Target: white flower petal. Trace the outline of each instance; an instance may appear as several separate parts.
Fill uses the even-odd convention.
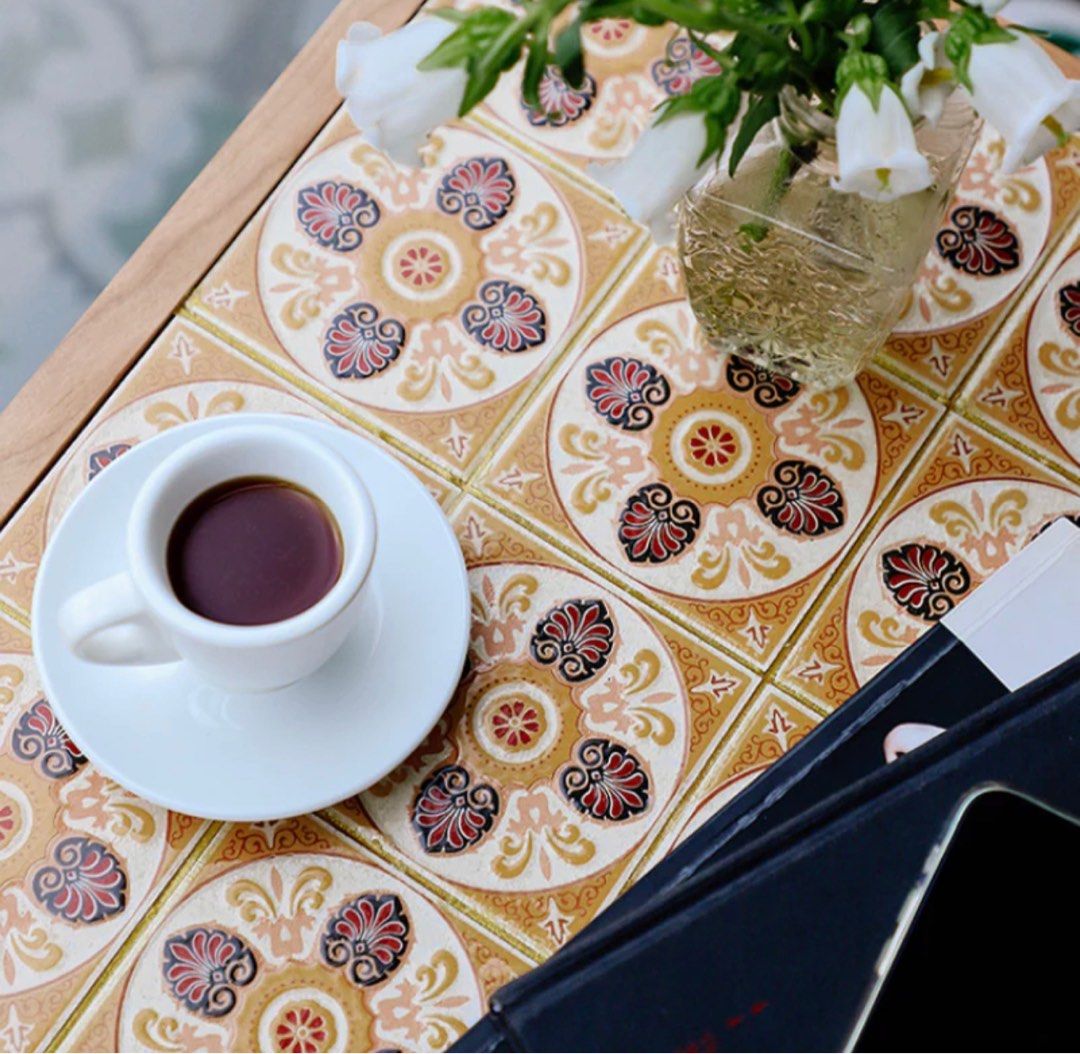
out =
[[[372,142],[384,149],[398,163],[415,165],[427,135],[436,127],[457,116],[467,79],[465,71],[458,68],[422,71],[416,66],[454,30],[453,24],[435,17],[420,17],[385,37],[370,23],[355,23],[337,48],[336,88],[345,96],[350,117]]]
[[[839,175],[832,182],[834,189],[855,193],[872,200],[886,202],[926,188],[932,183],[932,176],[927,159],[918,151],[910,118],[899,95],[888,85],[882,88],[877,110],[860,85],[854,85],[844,97],[837,123],[837,147]]]
[[[705,169],[705,164],[699,165],[698,160],[706,144],[706,129],[701,115],[691,113],[678,115],[659,124],[654,123],[643,133],[629,156],[623,160],[609,165],[589,165],[588,174],[613,194],[631,217],[649,228],[658,244],[669,245],[674,239],[675,227],[673,211],[675,205],[695,183]]]
[[[973,46],[969,67],[972,84],[971,101],[977,112],[993,126],[1007,143],[1001,169],[1006,174],[1033,162],[1059,143],[1058,132],[1070,134],[1080,128],[1080,82],[1069,80],[1042,47],[1024,33],[1018,32],[1012,41]]]

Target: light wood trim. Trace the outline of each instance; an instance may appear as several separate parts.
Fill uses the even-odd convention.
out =
[[[0,415],[0,525],[10,515],[126,373],[341,103],[333,82],[334,51],[352,21],[366,19],[387,30],[406,22],[419,5],[419,0],[343,0],[312,37],[90,307]]]

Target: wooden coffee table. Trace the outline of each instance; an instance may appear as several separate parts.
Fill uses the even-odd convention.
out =
[[[0,1046],[12,1049],[353,1049],[446,1047],[479,1018],[492,991],[556,950],[642,872],[713,813],[1057,515],[1080,516],[1080,145],[1076,142],[1010,178],[999,176],[997,137],[984,133],[953,208],[975,210],[1001,234],[978,270],[932,252],[896,336],[856,384],[835,393],[790,392],[739,360],[721,360],[698,346],[672,252],[658,249],[583,175],[586,162],[623,155],[658,100],[694,64],[664,33],[613,20],[589,31],[593,82],[550,121],[525,110],[510,77],[479,112],[434,137],[422,172],[397,171],[357,135],[332,86],[333,49],[351,22],[364,17],[388,29],[410,17],[415,4],[345,0],[0,418]],[[471,570],[475,631],[467,673],[445,719],[408,763],[359,797],[317,815],[259,824],[225,824],[173,814],[139,800],[95,771],[57,725],[29,654],[29,615],[36,570],[51,530],[77,493],[136,443],[192,419],[251,410],[294,413],[354,430],[387,447],[429,487],[452,520]],[[786,531],[754,499],[784,461],[816,468],[843,495],[843,524]],[[462,781],[482,817],[455,840],[413,826],[415,805]],[[900,597],[881,576],[883,554],[908,546],[966,573]],[[644,557],[628,521],[664,512],[687,526]],[[372,310],[405,332],[377,362],[353,338]],[[305,206],[343,183],[356,206],[331,229],[306,219]],[[635,416],[597,393],[621,383],[629,359],[648,414]],[[578,792],[580,775],[600,771],[620,809]],[[616,766],[645,777],[635,798],[612,773]],[[403,950],[386,937],[388,921],[408,929]],[[349,750],[327,727],[326,751]],[[207,981],[193,958],[219,969]],[[454,202],[464,182],[477,197]]]

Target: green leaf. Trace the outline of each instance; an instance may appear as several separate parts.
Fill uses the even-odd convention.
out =
[[[581,35],[581,21],[576,19],[559,32],[556,38],[554,52],[555,64],[560,68],[567,83],[576,90],[584,86],[585,74]]]
[[[512,13],[492,8],[482,8],[471,13],[459,23],[458,27],[429,54],[418,63],[418,69],[423,70],[470,66],[475,62],[476,56],[488,49],[504,31],[517,20]]]
[[[728,166],[730,175],[734,174],[741,159],[761,129],[779,114],[778,98],[774,93],[756,98],[747,109],[733,143]]]
[[[920,37],[919,16],[919,4],[910,0],[885,0],[877,8],[871,19],[870,45],[873,51],[883,57],[893,78],[899,78],[919,61],[918,46]]]
[[[531,41],[527,52],[522,81],[522,96],[525,103],[534,110],[539,110],[541,106],[538,93],[540,82],[548,64],[547,27],[543,26],[543,33],[538,33]]]

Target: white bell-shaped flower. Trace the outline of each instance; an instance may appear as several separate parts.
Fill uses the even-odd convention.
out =
[[[973,107],[1004,139],[1007,146],[1000,170],[1007,174],[1034,161],[1059,144],[1080,127],[1080,81],[1070,81],[1042,47],[1024,33],[1015,31],[1013,40],[972,45],[968,73],[972,84],[971,97]]]
[[[456,26],[436,17],[420,17],[385,36],[372,23],[355,23],[337,49],[336,88],[345,97],[349,115],[371,144],[380,148],[399,164],[416,165],[429,132],[457,115],[466,85],[466,72],[459,68],[420,71],[416,65],[447,38]]]
[[[862,84],[857,82],[844,94],[836,127],[837,150],[839,175],[831,181],[835,190],[855,192],[868,199],[884,202],[924,189],[932,183],[932,176],[928,161],[918,150],[910,117],[901,98],[890,85],[882,84],[876,107]]]
[[[925,117],[932,125],[937,123],[949,98],[956,86],[953,69],[944,54],[944,38],[937,31],[924,34],[918,45],[919,61],[902,78],[900,88],[901,95],[911,115]]]
[[[699,165],[699,159],[706,146],[706,125],[700,113],[683,113],[651,126],[644,131],[628,157],[613,164],[588,166],[589,175],[613,194],[631,218],[648,227],[658,245],[671,245],[676,231],[674,207],[704,172],[707,162]]]

